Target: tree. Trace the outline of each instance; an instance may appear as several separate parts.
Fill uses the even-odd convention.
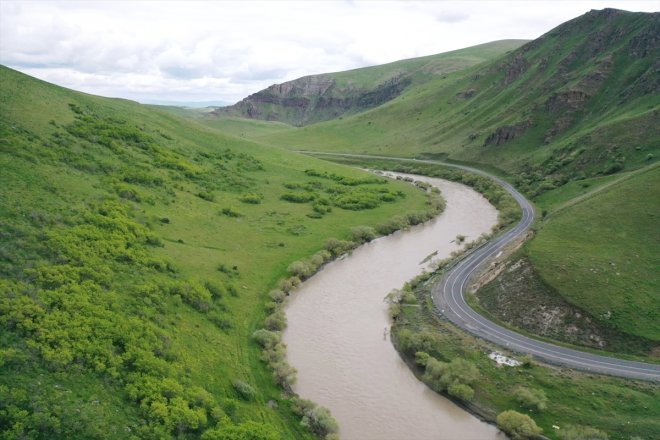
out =
[[[508,410],[499,414],[496,419],[497,426],[511,436],[512,440],[522,440],[531,438],[541,433],[542,429],[536,425],[535,421],[530,417],[512,410]]]

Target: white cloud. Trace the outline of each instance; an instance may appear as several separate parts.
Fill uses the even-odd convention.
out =
[[[363,1],[351,2],[329,1],[266,1],[136,2],[120,1],[98,2],[20,1],[0,0],[0,62],[48,81],[91,93],[141,100],[212,100],[235,101],[275,82],[281,82],[309,74],[343,70],[447,51],[504,38],[536,38],[560,23],[593,9],[612,7],[631,10],[656,11],[659,1],[420,1]]]

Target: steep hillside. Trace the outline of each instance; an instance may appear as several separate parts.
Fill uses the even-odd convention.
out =
[[[351,226],[378,224],[401,212],[427,209],[425,194],[409,185],[385,181],[365,173],[230,137],[210,128],[129,101],[103,98],[65,90],[0,66],[0,367],[0,438],[198,438],[206,432],[208,438],[311,438],[294,413],[294,402],[275,382],[287,384],[292,372],[283,361],[281,345],[271,359],[278,362],[275,376],[265,367],[259,347],[250,337],[276,305],[268,294],[287,273],[287,265],[322,249],[328,238],[349,239]],[[270,320],[280,327],[283,323],[277,314]],[[331,250],[348,244],[337,240]],[[331,253],[316,254],[325,261]]]
[[[505,53],[520,46],[524,40],[503,40],[441,54],[400,61],[383,65],[358,69],[342,72],[308,76],[280,84],[273,85],[246,98],[234,105],[217,109],[212,113],[218,117],[235,117],[284,122],[291,125],[300,126],[356,113],[376,107],[393,99],[412,86],[449,73],[461,70]]]
[[[295,149],[377,153],[404,156],[424,156],[468,161],[497,166],[516,177],[516,183],[531,195],[564,184],[567,180],[615,172],[636,167],[657,159],[660,148],[660,13],[636,13],[607,9],[590,12],[566,23],[505,56],[489,63],[432,80],[417,87],[411,87],[399,97],[375,109],[350,117],[259,137],[260,141]]]
[[[568,301],[622,332],[645,337],[651,340],[660,341],[660,302],[657,295],[660,290],[660,279],[657,272],[657,261],[660,237],[657,233],[660,210],[660,167],[654,166],[613,184],[562,209],[558,209],[539,230],[534,240],[530,244],[530,257],[539,274],[551,286],[561,289]]]
[[[654,241],[642,238],[657,226],[647,210],[657,209],[646,194],[639,194],[640,200],[629,195],[640,188],[615,193],[630,203],[616,205],[615,198],[602,198],[604,205],[579,204],[570,210],[553,213],[552,198],[571,205],[572,199],[627,172],[654,166],[660,154],[660,13],[637,13],[607,9],[590,12],[561,25],[541,37],[495,60],[413,86],[394,99],[374,109],[348,117],[292,129],[245,131],[245,136],[263,143],[294,149],[437,158],[469,162],[504,174],[519,188],[541,205],[540,215],[550,214],[536,238],[524,251],[523,260],[532,264],[528,279],[519,284],[528,288],[541,283],[576,315],[585,316],[584,336],[598,326],[609,341],[589,340],[554,334],[559,340],[614,350],[629,345],[630,352],[648,354],[657,346],[658,334],[654,323],[658,310],[651,298],[658,282],[653,270],[657,253]],[[627,245],[641,259],[633,271],[615,271],[615,278],[584,271],[602,266],[601,256],[619,267]],[[585,240],[576,240],[574,253],[550,244],[563,242],[561,234],[572,237],[577,234]],[[612,226],[624,225],[630,239],[612,243]],[[571,220],[580,218],[590,225],[588,233],[581,228],[588,227]],[[526,326],[522,319],[514,325]],[[593,253],[603,252],[597,259]],[[600,281],[591,283],[592,276]]]
[[[658,251],[657,217],[660,210],[660,168],[657,163],[632,172],[604,178],[583,180],[546,193],[536,201],[543,208],[544,218],[528,248],[514,257],[499,277],[481,289],[478,294],[480,304],[499,320],[539,335],[571,343],[614,352],[657,356],[660,338],[658,319],[660,308],[657,294],[660,284],[656,268]]]

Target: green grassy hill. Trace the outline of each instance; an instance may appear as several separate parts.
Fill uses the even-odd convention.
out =
[[[467,162],[503,174],[540,205],[539,214],[553,211],[555,202],[568,203],[581,194],[623,174],[655,164],[660,153],[660,78],[657,74],[660,51],[657,36],[660,32],[660,13],[636,13],[607,9],[588,13],[563,24],[539,38],[499,58],[412,86],[388,103],[356,115],[293,129],[261,130],[245,135],[259,142],[294,149],[376,154],[409,157],[425,157]],[[624,342],[636,337],[644,339],[638,347],[645,354],[660,340],[657,328],[657,273],[657,244],[651,238],[657,219],[648,213],[658,209],[648,188],[635,199],[631,194],[644,189],[628,181],[629,189],[602,193],[603,200],[580,203],[550,216],[525,252],[534,269],[528,287],[540,283],[574,307],[573,314],[584,315],[607,331],[608,337],[618,333]],[[639,261],[634,271],[615,271],[608,275],[588,269],[601,270],[606,260],[621,268],[628,261]],[[614,226],[619,224],[627,238],[613,242]],[[607,343],[601,347],[616,347]]]
[[[356,115],[299,128],[258,136],[259,141],[294,149],[371,153],[399,156],[415,156],[451,159],[495,166],[516,177],[517,186],[533,195],[561,185],[570,180],[605,174],[641,166],[656,159],[660,153],[660,88],[657,72],[660,55],[657,38],[660,27],[660,13],[636,13],[607,9],[602,11],[593,11],[557,27],[543,36],[498,59],[437,78],[407,90],[395,99],[377,108]]]
[[[310,437],[292,411],[292,403],[261,359],[260,349],[251,337],[273,306],[268,293],[287,274],[287,265],[322,249],[329,238],[348,239],[354,225],[376,225],[401,212],[427,209],[423,191],[399,182],[386,182],[362,172],[239,139],[162,111],[125,100],[94,97],[48,84],[0,66],[0,318],[0,425],[3,438],[200,438],[246,438]]]
[[[353,114],[379,106],[395,98],[406,90],[436,78],[443,77],[452,72],[459,71],[517,48],[526,41],[522,40],[503,40],[440,54],[399,61],[392,63],[340,72],[308,76],[281,84],[277,84],[251,95],[234,105],[215,110],[212,115],[222,118],[235,117],[282,122],[296,126],[300,126]]]
[[[534,267],[547,283],[560,291],[567,300],[623,332],[660,342],[660,302],[658,296],[660,281],[657,271],[660,237],[658,233],[658,217],[660,213],[660,168],[655,166],[616,182],[607,188],[553,213],[541,227],[530,245],[529,254]]]

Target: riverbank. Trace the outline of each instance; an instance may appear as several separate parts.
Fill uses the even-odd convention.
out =
[[[446,392],[441,393],[477,416],[493,424],[499,412],[512,409],[532,417],[542,429],[545,436],[557,440],[572,425],[590,426],[598,429],[609,435],[610,440],[635,438],[660,438],[660,405],[657,398],[660,393],[660,388],[658,384],[583,373],[568,369],[539,364],[526,357],[504,352],[507,357],[522,362],[518,367],[501,366],[487,356],[494,352],[503,352],[502,348],[463,331],[444,318],[436,315],[431,299],[431,287],[439,279],[437,275],[430,279],[408,283],[404,289],[409,293],[409,302],[393,322],[392,331],[394,345],[415,374],[432,388],[439,389],[429,377],[425,377],[424,368],[418,364],[417,352],[424,352],[441,362],[449,363],[456,359],[464,359],[478,369],[478,377],[470,385],[474,391],[474,396],[468,400],[459,398]],[[518,397],[521,389],[540,390],[547,400],[542,410]]]

